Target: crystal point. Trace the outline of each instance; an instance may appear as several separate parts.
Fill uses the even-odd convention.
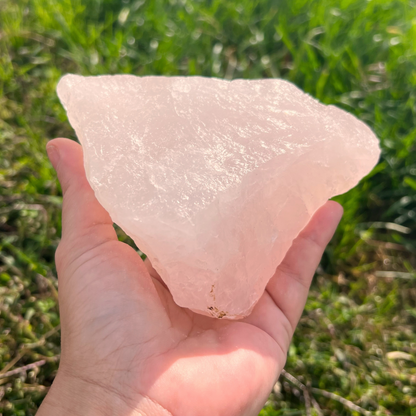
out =
[[[318,208],[333,196],[343,193],[356,185],[377,163],[380,151],[377,138],[365,124],[341,109],[321,104],[289,82],[277,79],[228,81],[199,77],[139,77],[128,75],[88,77],[65,75],[58,84],[58,94],[84,150],[84,162],[88,179],[99,201],[119,226],[133,238],[139,248],[145,252],[171,292],[176,303],[199,313],[219,318],[238,319],[250,313],[295,238]]]

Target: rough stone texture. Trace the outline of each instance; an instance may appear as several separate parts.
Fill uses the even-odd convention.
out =
[[[294,239],[317,209],[333,196],[347,191],[372,169],[379,159],[378,139],[366,125],[351,115],[333,106],[325,106],[304,93],[291,83],[278,79],[229,81],[198,77],[138,77],[127,75],[88,77],[65,75],[58,84],[58,95],[84,149],[87,177],[98,199],[114,220],[147,255],[169,288],[177,304],[203,314],[221,318],[238,319],[249,314]]]

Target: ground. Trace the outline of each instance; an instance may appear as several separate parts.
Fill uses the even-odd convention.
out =
[[[59,136],[75,138],[55,93],[56,83],[63,73],[98,74],[117,73],[179,75],[197,74],[225,78],[284,77],[325,103],[340,106],[366,122],[381,139],[382,155],[379,165],[358,186],[347,194],[336,198],[345,208],[344,218],[318,269],[305,311],[289,352],[287,365],[261,415],[334,415],[367,414],[416,416],[416,4],[414,0],[303,0],[254,2],[250,0],[169,0],[0,0],[0,407],[0,415],[34,415],[56,372],[59,360],[59,318],[57,300],[57,279],[53,261],[60,234],[61,191],[44,150],[47,140]],[[118,230],[120,238],[131,243],[128,237]],[[24,371],[17,369],[35,363]]]

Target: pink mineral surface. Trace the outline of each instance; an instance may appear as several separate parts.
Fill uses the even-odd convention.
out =
[[[343,193],[356,185],[377,163],[380,151],[377,138],[363,122],[337,107],[323,105],[287,81],[277,79],[228,81],[212,78],[115,75],[91,77],[67,75],[60,80],[57,91],[84,150],[85,167],[88,179],[98,199],[114,220],[147,255],[171,292],[176,303],[199,313],[219,318],[238,319],[249,315],[292,242],[318,208],[333,196]]]

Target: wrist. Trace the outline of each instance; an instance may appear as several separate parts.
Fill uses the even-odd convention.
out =
[[[36,416],[110,416],[115,415],[144,416],[171,416],[173,415],[149,398],[137,393],[134,400],[108,388],[99,385],[89,381],[63,375],[58,373]]]
[[[94,416],[111,414],[107,409],[103,412],[104,401],[110,398],[104,396],[102,389],[87,382],[69,377],[63,376],[58,371],[58,373],[36,416],[82,416]]]

